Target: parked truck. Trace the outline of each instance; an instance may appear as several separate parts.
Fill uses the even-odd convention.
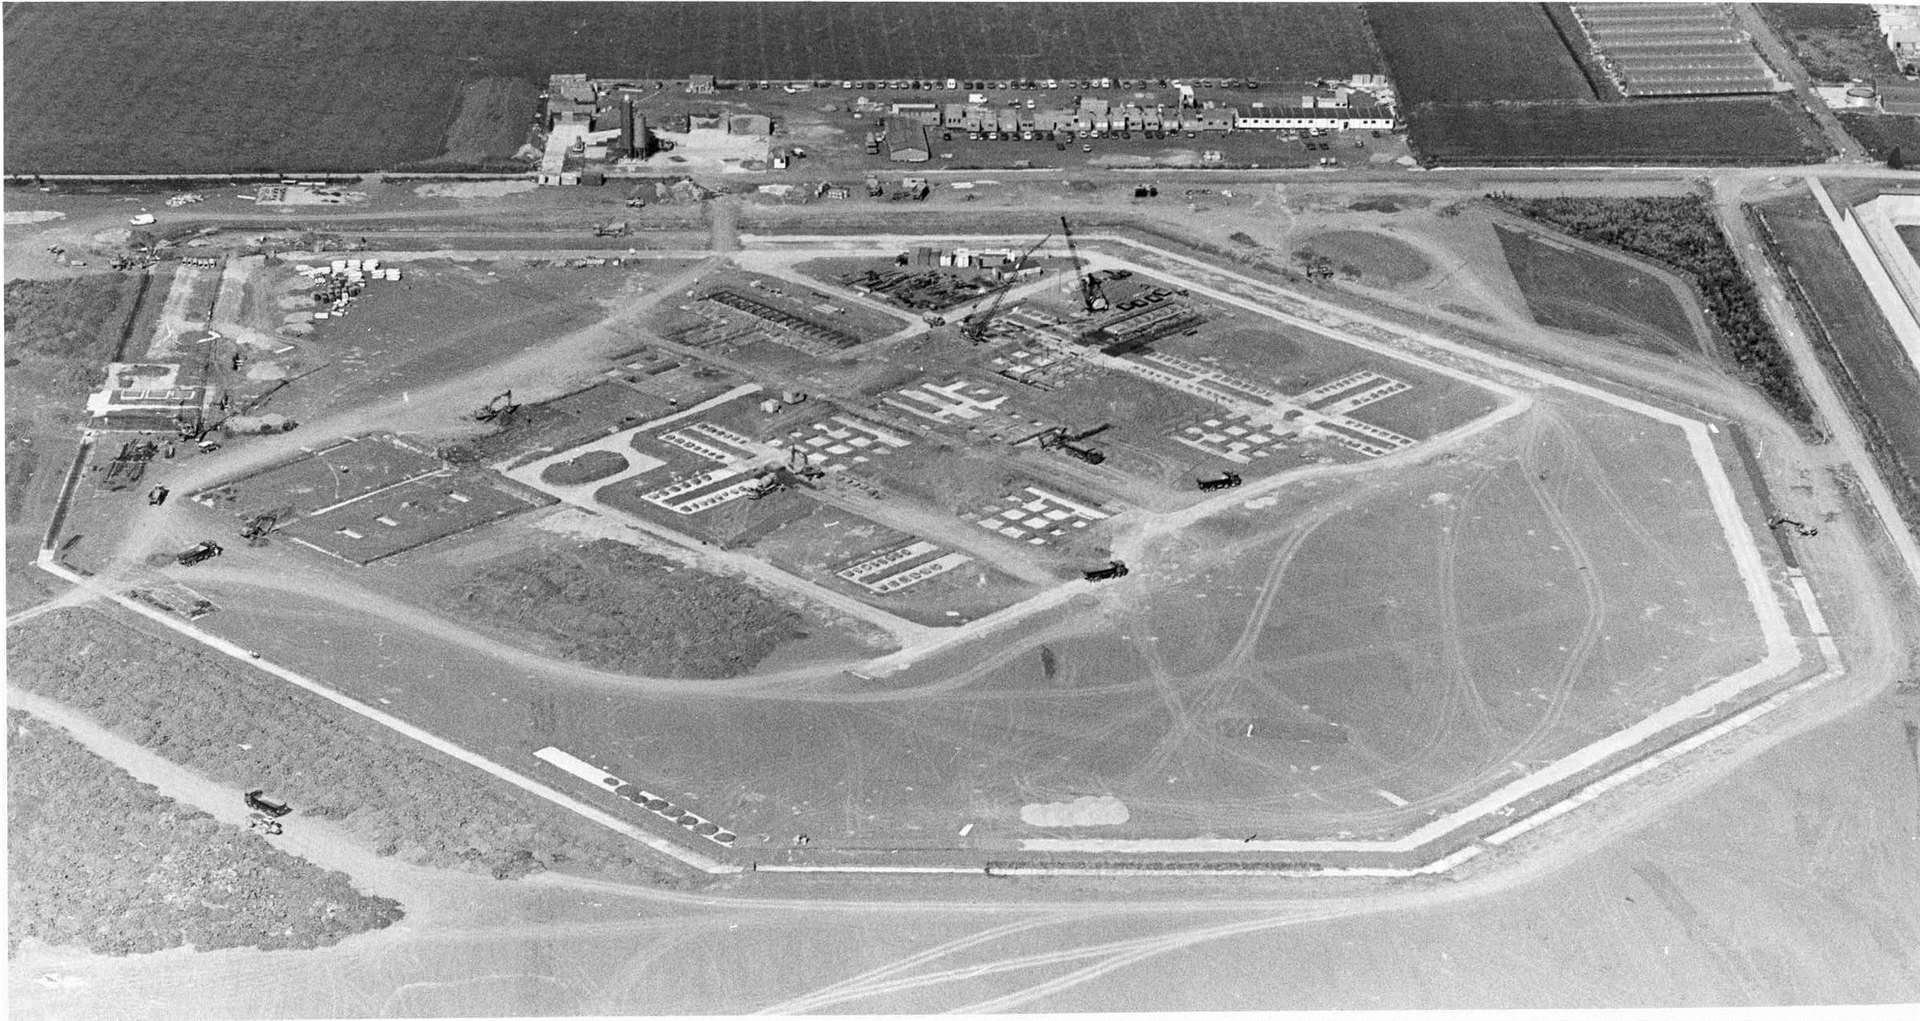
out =
[[[279,799],[267,796],[262,788],[246,792],[244,800],[247,807],[276,819],[293,812],[291,806]]]
[[[221,546],[211,540],[203,541],[176,555],[176,562],[182,566],[192,566],[222,554],[223,550]]]

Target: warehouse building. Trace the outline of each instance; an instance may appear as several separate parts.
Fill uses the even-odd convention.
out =
[[[885,123],[885,143],[889,160],[896,162],[926,162],[931,156],[925,125],[917,121],[901,118],[889,118]]]

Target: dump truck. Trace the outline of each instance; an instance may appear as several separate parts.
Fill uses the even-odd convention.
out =
[[[285,802],[266,795],[263,788],[245,792],[244,801],[248,808],[263,813],[272,818],[282,817],[292,812],[292,808]]]
[[[176,562],[182,566],[192,566],[222,554],[223,550],[220,545],[212,541],[203,541],[188,549],[176,555]]]
[[[1218,477],[1197,480],[1198,489],[1202,491],[1211,491],[1238,487],[1242,482],[1242,477],[1235,472],[1224,472]]]

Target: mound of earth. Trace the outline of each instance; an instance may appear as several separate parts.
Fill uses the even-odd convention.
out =
[[[556,485],[581,485],[610,477],[626,469],[629,463],[624,456],[616,452],[604,450],[592,450],[566,461],[554,463],[541,472],[542,481]]]
[[[1294,256],[1304,262],[1324,262],[1345,276],[1378,286],[1401,286],[1423,278],[1431,272],[1431,266],[1419,252],[1407,244],[1388,235],[1371,231],[1337,230],[1314,235],[1302,243]]]

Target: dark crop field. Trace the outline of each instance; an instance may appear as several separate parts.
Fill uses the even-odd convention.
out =
[[[1541,3],[1438,3],[1434,4],[1373,4],[1366,6],[1367,19],[1388,62],[1400,95],[1405,103],[1594,99],[1594,91]]]
[[[4,11],[6,148],[8,173],[303,171],[388,169],[432,159],[443,152],[467,82],[503,78],[542,82],[554,71],[664,78],[711,72],[723,78],[1238,76],[1288,82],[1381,69],[1356,5],[1285,4],[705,3],[589,4],[507,3],[76,4],[14,4]]]
[[[1776,99],[1567,104],[1429,104],[1411,112],[1410,139],[1423,161],[1431,165],[1804,163],[1822,160],[1828,152],[1810,118]]]

